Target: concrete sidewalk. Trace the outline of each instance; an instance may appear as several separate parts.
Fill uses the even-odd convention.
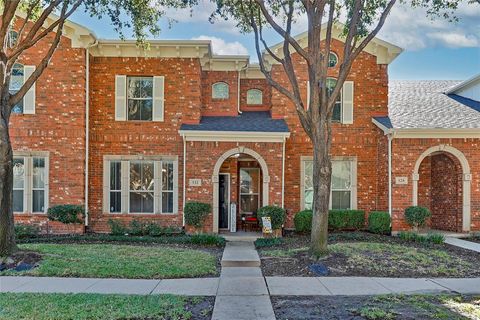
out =
[[[469,241],[468,242],[468,238],[465,240],[460,239],[452,237],[446,237],[445,239],[445,243],[458,247],[480,253],[480,244],[475,242]]]
[[[31,277],[14,277],[8,276],[0,277],[0,292],[70,293],[136,294],[140,295],[161,294],[168,294],[192,296],[265,296],[272,295],[276,296],[307,295],[363,295],[396,294],[442,293],[480,294],[480,278],[389,278],[367,277],[263,277],[259,268],[223,268],[221,278],[166,279],[162,280],[116,279],[73,278]]]

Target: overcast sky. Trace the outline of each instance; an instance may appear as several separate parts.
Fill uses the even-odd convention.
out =
[[[441,19],[430,20],[422,9],[414,9],[397,4],[392,11],[379,37],[403,48],[404,52],[389,66],[389,79],[466,79],[480,72],[480,5],[462,5],[456,15],[461,19],[457,24]],[[158,39],[212,39],[213,51],[218,54],[250,54],[252,62],[256,60],[255,56],[253,36],[241,34],[236,28],[233,21],[218,21],[214,24],[209,23],[208,18],[213,10],[213,6],[209,1],[204,0],[202,4],[194,8],[193,13],[189,10],[167,10],[167,16],[178,21],[169,28],[166,21],[162,22],[162,31]],[[119,38],[110,25],[108,19],[98,20],[80,12],[73,15],[72,20],[89,28],[95,32],[99,38]],[[295,34],[306,30],[306,22],[305,18],[300,18],[295,26]],[[279,38],[272,33],[268,33],[268,38],[271,44],[278,42]],[[127,30],[126,37],[131,36]]]

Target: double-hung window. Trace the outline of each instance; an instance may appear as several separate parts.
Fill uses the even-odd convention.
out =
[[[20,90],[24,83],[24,66],[20,64],[17,63],[13,65],[10,82],[9,91],[12,95],[16,93]],[[13,107],[12,112],[14,113],[21,114],[24,112],[24,108],[23,99],[22,99]]]
[[[153,77],[127,77],[127,88],[128,100],[127,104],[128,108],[128,120],[132,120],[151,121],[153,116]]]
[[[330,201],[330,209],[356,209],[356,160],[352,158],[341,158],[332,160],[332,175]],[[311,209],[313,205],[313,162],[310,157],[302,160],[302,174],[301,178],[302,190],[302,201],[301,205],[303,209]]]
[[[105,189],[104,200],[104,210],[111,213],[136,214],[170,214],[177,213],[178,209],[178,164],[177,160],[170,157],[150,157],[146,160],[141,157],[123,157],[107,156],[105,161],[104,178],[104,185]]]
[[[19,156],[14,156],[13,165],[13,212],[22,213],[26,212],[31,213],[45,213],[47,209],[48,197],[48,158],[43,156]]]
[[[341,91],[335,102],[334,109],[333,107],[332,121],[339,122],[342,120],[342,93]],[[333,78],[327,78],[326,83],[328,97],[332,94],[335,87],[337,83],[337,80]]]

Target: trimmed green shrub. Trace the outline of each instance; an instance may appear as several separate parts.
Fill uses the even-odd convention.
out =
[[[110,228],[110,234],[115,235],[124,235],[129,233],[128,230],[128,229],[123,223],[123,222],[111,219],[109,219],[108,222],[108,224]]]
[[[130,225],[128,231],[129,234],[135,236],[142,236],[147,234],[146,229],[146,223],[136,220],[132,220],[130,223]]]
[[[225,244],[225,239],[215,234],[193,234],[195,235],[190,235],[190,243],[200,245],[209,245],[224,246]]]
[[[312,210],[304,210],[299,212],[295,215],[294,220],[295,231],[301,233],[311,232],[313,214]]]
[[[66,224],[82,223],[82,219],[85,213],[84,206],[67,204],[68,205],[60,205],[54,206],[48,209],[47,214],[49,220],[53,221],[57,221]]]
[[[421,243],[429,243],[440,244],[444,243],[445,239],[444,235],[436,233],[430,233],[426,235],[420,235],[416,233],[412,232],[400,232],[398,235],[400,239],[404,240],[405,241]]]
[[[412,206],[405,209],[405,218],[408,224],[414,228],[414,229],[418,229],[418,227],[422,227],[425,225],[427,218],[431,216],[431,213],[427,208],[419,206]]]
[[[337,231],[340,230],[360,230],[365,228],[365,212],[362,210],[330,210],[328,220],[328,225],[329,229]]]
[[[271,247],[280,245],[284,243],[284,239],[282,238],[258,238],[254,243],[256,247],[256,248]]]
[[[205,219],[211,211],[211,207],[208,203],[194,202],[187,202],[185,206],[184,211],[185,223],[188,225],[193,226],[200,229],[203,225]]]
[[[38,236],[40,231],[38,227],[34,225],[18,224],[14,224],[14,228],[16,239],[21,239],[34,238]]]
[[[285,221],[286,214],[284,209],[280,207],[272,205],[273,206],[265,206],[259,209],[257,213],[257,216],[259,220],[260,225],[262,226],[262,217],[271,217],[272,229],[281,229]]]
[[[155,223],[151,222],[152,223],[148,223],[144,228],[145,235],[154,236],[152,237],[159,236],[160,236],[168,233],[167,228],[170,228],[168,227],[164,228],[159,225]]]
[[[391,218],[388,212],[378,211],[371,211],[368,217],[368,230],[373,233],[380,234],[389,234],[391,230]]]

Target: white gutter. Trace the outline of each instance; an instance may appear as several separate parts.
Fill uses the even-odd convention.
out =
[[[87,228],[89,225],[89,215],[88,211],[89,205],[89,194],[88,196],[89,188],[89,106],[90,108],[89,101],[89,87],[90,83],[89,78],[89,69],[90,65],[89,50],[92,47],[97,45],[99,43],[96,41],[90,45],[86,49],[86,73],[85,71],[86,79],[86,96],[85,107],[86,111],[85,116],[86,116],[85,125],[85,135],[86,133],[85,140],[85,191],[84,189],[85,197],[85,219],[84,224]]]
[[[285,154],[286,138],[285,136],[283,141],[282,160],[282,203],[281,207],[284,208],[284,200],[285,182]]]
[[[186,140],[184,136],[182,136],[183,140],[183,197],[182,206],[183,204],[182,216],[183,224],[181,225],[185,226],[185,217],[184,212],[186,196]]]
[[[226,141],[235,142],[283,142],[285,138],[290,138],[290,132],[260,132],[238,131],[211,131],[189,130],[178,130],[179,134],[187,141],[213,141],[222,142]]]
[[[392,205],[392,142],[394,137],[392,133],[387,135],[388,141],[388,208],[390,217],[392,217],[392,210],[393,212]]]

